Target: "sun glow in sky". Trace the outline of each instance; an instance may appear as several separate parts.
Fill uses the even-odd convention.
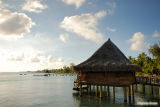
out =
[[[127,57],[130,56],[136,57],[139,53],[144,52],[148,53],[148,48],[152,45],[160,40],[160,0],[92,0],[0,0],[0,72],[12,72],[19,71],[36,70],[47,69],[60,68],[71,63],[77,64],[85,60],[89,57],[109,38],[114,42]]]

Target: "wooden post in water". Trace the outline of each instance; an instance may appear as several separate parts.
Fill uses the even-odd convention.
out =
[[[145,94],[145,84],[142,85],[143,90],[143,94]]]
[[[153,96],[153,85],[151,85],[151,92]]]
[[[115,86],[113,86],[112,89],[113,100],[115,100]]]
[[[134,103],[134,87],[133,83],[131,88],[132,94],[132,100]]]
[[[88,85],[88,94],[92,93],[91,92],[91,85]]]
[[[123,87],[124,98],[124,102],[127,102],[127,91],[126,87]]]
[[[107,95],[109,98],[110,95],[109,86],[107,84]]]
[[[96,96],[98,96],[98,85],[96,85]]]
[[[160,96],[160,87],[158,87],[159,93],[159,98]]]
[[[137,84],[136,82],[135,87],[136,85],[135,91],[137,92],[138,91]]]
[[[128,89],[128,97],[130,103],[131,101],[131,86],[129,86]]]
[[[100,98],[102,98],[102,85],[100,85]]]
[[[80,88],[79,95],[82,96],[82,84],[80,82]]]

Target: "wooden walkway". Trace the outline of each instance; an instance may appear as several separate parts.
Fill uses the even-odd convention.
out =
[[[160,86],[160,76],[136,76],[136,80],[135,84],[139,84],[148,85],[156,86]]]

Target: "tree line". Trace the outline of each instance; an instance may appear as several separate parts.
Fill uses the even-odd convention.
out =
[[[70,66],[64,66],[63,68],[57,69],[51,69],[49,70],[50,69],[39,70],[35,72],[44,73],[74,73],[73,68],[74,64],[72,63],[71,62]]]
[[[160,75],[160,41],[157,43],[156,43],[149,48],[148,51],[150,55],[151,53],[151,57],[147,55],[147,54],[143,52],[140,54],[139,54],[137,58],[136,58],[129,56],[129,59],[132,63],[137,65],[141,67],[142,68],[142,72],[137,72],[137,75],[151,75],[155,74],[156,75]]]

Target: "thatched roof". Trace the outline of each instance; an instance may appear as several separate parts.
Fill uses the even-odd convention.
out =
[[[97,72],[114,71],[120,71],[124,72],[126,71],[130,71],[134,72],[141,71],[141,69],[137,66],[131,63],[121,51],[112,43],[110,39],[108,39],[108,41],[103,44],[90,58],[83,62],[78,65],[74,66],[74,70],[79,71],[88,72],[86,71],[93,72]]]

